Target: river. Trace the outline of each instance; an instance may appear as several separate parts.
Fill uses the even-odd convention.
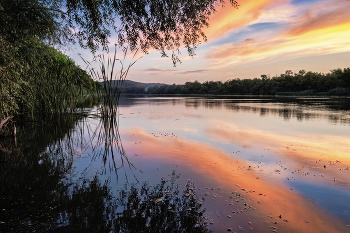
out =
[[[208,224],[207,229],[217,232],[293,232],[350,232],[350,99],[317,98],[224,97],[125,97],[121,98],[115,120],[117,127],[111,131],[105,122],[95,115],[96,108],[87,109],[88,117],[82,117],[62,123],[62,119],[52,125],[42,128],[16,152],[12,159],[2,143],[2,170],[1,179],[9,183],[1,188],[3,203],[7,202],[5,210],[7,214],[5,220],[1,220],[4,227],[13,227],[15,221],[22,221],[23,226],[32,224],[28,213],[23,213],[25,220],[12,218],[8,211],[15,215],[21,206],[13,207],[8,203],[22,201],[23,206],[29,199],[21,197],[10,198],[5,192],[14,193],[21,191],[21,195],[58,192],[56,187],[66,183],[66,193],[72,193],[74,184],[84,188],[83,180],[88,183],[96,177],[103,183],[108,183],[112,200],[122,191],[133,185],[140,186],[145,182],[150,186],[154,186],[162,180],[170,179],[173,172],[179,176],[177,181],[180,190],[186,189],[186,183],[190,180],[195,186],[193,191],[204,212],[204,221]],[[55,169],[60,171],[54,181],[37,182],[38,177],[54,177]],[[42,199],[35,198],[35,213],[46,211],[37,205]],[[66,226],[68,220],[56,221],[56,227]],[[63,124],[68,129],[62,132],[52,129],[59,128]],[[56,186],[49,189],[45,186],[56,181]],[[61,209],[54,216],[63,218]],[[36,158],[31,163],[29,158],[23,159],[27,155]],[[31,189],[27,194],[24,183]],[[49,194],[42,200],[53,199]],[[28,125],[23,127],[29,135]],[[44,164],[49,164],[47,168],[42,169]],[[39,218],[34,221],[40,225]],[[8,180],[9,176],[16,177]]]

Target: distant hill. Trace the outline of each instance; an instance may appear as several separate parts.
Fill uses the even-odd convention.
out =
[[[167,84],[161,83],[143,83],[129,80],[125,80],[122,85],[122,87],[123,91],[127,89],[142,89],[146,91],[147,91],[148,88],[159,87]],[[114,87],[114,89],[117,85],[117,81],[112,81],[112,87]],[[102,86],[104,82],[101,82]]]

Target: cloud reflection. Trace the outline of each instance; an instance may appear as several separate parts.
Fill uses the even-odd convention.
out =
[[[138,157],[149,160],[160,161],[168,161],[168,163],[174,163],[183,165],[199,174],[202,179],[209,177],[217,180],[219,184],[226,187],[230,187],[234,190],[240,189],[239,191],[247,195],[259,212],[259,216],[270,222],[273,220],[266,215],[271,215],[275,216],[274,221],[278,221],[278,226],[280,230],[296,232],[341,232],[345,229],[339,222],[318,209],[317,207],[290,190],[282,184],[278,182],[272,182],[261,178],[257,179],[257,174],[253,169],[249,169],[250,163],[241,160],[237,158],[233,158],[222,152],[210,146],[197,142],[184,140],[171,135],[156,136],[147,133],[141,128],[134,128],[122,132],[126,141],[139,141],[140,144],[126,143],[127,150],[139,155]],[[284,217],[280,219],[276,217],[280,215]]]

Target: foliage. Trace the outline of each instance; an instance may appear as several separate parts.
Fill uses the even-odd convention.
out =
[[[69,110],[72,111],[83,101],[88,92],[93,93],[96,89],[96,84],[84,70],[77,66],[72,60],[62,53],[51,47],[33,38],[26,41],[24,46],[15,47],[8,43],[4,42],[1,49],[5,51],[0,57],[1,64],[0,65],[0,76],[1,80],[0,85],[0,105],[1,109],[0,116],[0,120],[5,116],[26,112],[55,113]]]
[[[124,93],[133,94],[207,94],[238,95],[244,95],[248,94],[255,95],[311,95],[319,93],[322,93],[330,95],[350,95],[350,68],[346,68],[342,69],[337,69],[333,70],[329,73],[325,74],[314,72],[307,72],[303,70],[293,74],[293,72],[288,71],[284,74],[270,78],[263,74],[261,79],[256,78],[252,79],[235,79],[224,82],[218,81],[208,81],[201,83],[197,81],[193,82],[187,82],[183,85],[165,85],[157,87],[148,88],[148,90],[140,89],[127,89],[123,90]]]
[[[48,113],[59,112],[69,109],[74,109],[78,102],[82,102],[82,96],[83,92],[95,90],[96,86],[89,76],[70,59],[66,56],[48,44],[61,44],[65,41],[70,41],[68,31],[62,29],[62,25],[57,20],[57,12],[44,7],[44,1],[30,0],[32,1],[6,0],[1,0],[0,5],[0,52],[0,119],[10,115],[15,115],[26,111]]]
[[[132,50],[140,47],[146,54],[149,49],[159,50],[165,56],[165,50],[176,52],[182,43],[191,55],[197,44],[206,39],[202,29],[208,26],[208,20],[210,15],[215,12],[215,8],[220,4],[224,4],[226,0],[161,0],[138,0],[134,1],[124,0],[31,0],[27,1],[15,0],[2,0],[1,5],[3,10],[0,22],[5,26],[1,34],[5,33],[9,36],[15,35],[14,38],[35,35],[40,40],[45,39],[57,43],[75,40],[83,47],[89,48],[95,52],[100,44],[106,49],[108,45],[108,38],[114,30],[118,34],[118,45],[128,44]],[[234,0],[229,0],[232,6],[238,7],[238,3]]]

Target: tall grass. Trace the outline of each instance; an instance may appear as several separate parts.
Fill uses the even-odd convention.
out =
[[[1,59],[4,59],[5,63],[0,65],[0,120],[10,116],[14,116],[29,113],[32,115],[38,115],[45,117],[55,114],[60,114],[68,112],[75,112],[81,110],[81,103],[84,102],[87,96],[94,94],[96,87],[95,83],[86,72],[79,67],[67,56],[53,48],[34,40],[30,40],[25,46],[15,49],[3,46],[2,50],[11,51],[11,54],[2,55]]]
[[[122,169],[126,163],[131,168],[133,167],[128,158],[123,147],[119,131],[119,111],[118,107],[122,86],[131,68],[139,58],[135,60],[138,50],[132,51],[125,47],[121,47],[116,45],[113,56],[109,57],[103,54],[95,57],[92,63],[82,58],[84,62],[88,65],[88,71],[93,79],[102,82],[102,92],[99,92],[100,103],[97,108],[97,118],[99,119],[99,123],[93,135],[93,138],[97,138],[97,146],[94,147],[94,158],[102,156],[105,166],[109,166],[110,169],[114,169],[118,180],[118,170]],[[119,48],[122,53],[122,59],[117,58],[118,50]],[[131,60],[126,65],[128,53],[132,54]],[[116,156],[120,155],[120,164],[116,164]],[[97,63],[98,67],[96,70],[93,65]]]

